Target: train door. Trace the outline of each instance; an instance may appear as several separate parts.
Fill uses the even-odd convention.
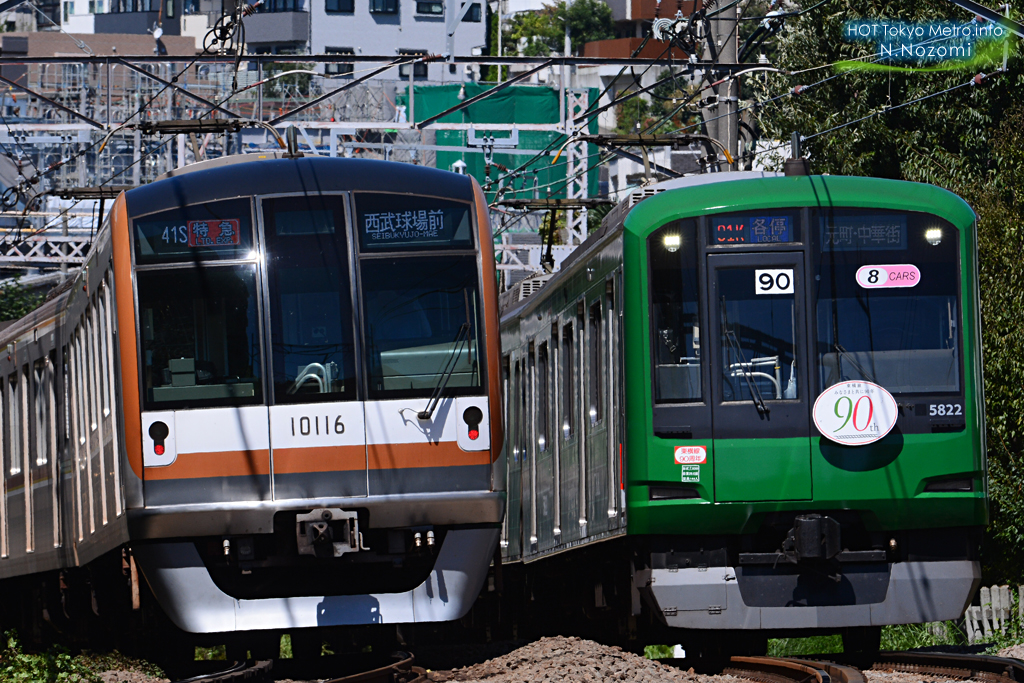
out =
[[[718,331],[716,342],[710,345],[713,386],[713,417],[715,496],[717,501],[805,500],[811,498],[811,467],[807,381],[807,355],[801,331],[805,329],[802,254],[775,252],[769,253],[713,254],[708,256],[710,329]]]
[[[363,403],[357,400],[355,335],[352,310],[352,266],[347,236],[344,196],[308,195],[264,198],[261,204],[263,237],[266,252],[267,294],[273,398],[269,411],[274,499],[367,496],[367,460]]]

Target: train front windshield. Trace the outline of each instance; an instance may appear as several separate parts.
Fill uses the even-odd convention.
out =
[[[895,394],[929,393],[960,393],[958,287],[959,283],[958,232],[950,223],[926,214],[839,209],[811,215],[814,243],[812,250],[813,284],[816,306],[817,369],[822,389],[844,380],[864,380],[879,384]]]
[[[436,198],[356,192],[354,230],[347,225],[345,195],[286,196],[261,199],[263,249],[261,266],[250,200],[240,199],[190,206],[135,219],[135,250],[143,359],[143,391],[146,410],[262,404],[265,392],[276,404],[352,400],[357,399],[357,341],[361,335],[363,373],[370,399],[429,397],[442,384],[447,395],[476,394],[482,390],[481,326],[479,266],[469,204]],[[363,328],[356,328],[357,311]]]
[[[882,385],[893,394],[959,394],[962,390],[960,374],[959,233],[953,225],[935,216],[922,213],[837,208],[810,211],[795,209],[746,215],[710,216],[702,222],[689,218],[663,226],[649,237],[653,389],[655,404],[691,404],[705,400],[701,369],[711,356],[717,360],[711,375],[722,401],[747,401],[752,394],[771,400],[801,400],[806,392],[798,380],[809,362],[813,395],[841,381],[864,380]],[[754,228],[774,221],[787,227],[777,235],[759,235]],[[733,228],[725,243],[715,235],[719,222]],[[814,348],[807,349],[802,325],[810,326]],[[702,334],[701,319],[713,322],[715,332]],[[718,345],[717,352],[708,353],[710,344]]]

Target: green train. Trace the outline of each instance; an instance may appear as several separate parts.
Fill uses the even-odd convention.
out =
[[[501,320],[508,510],[501,537],[502,583],[510,623],[521,633],[570,632],[635,648],[647,643],[680,643],[699,656],[764,650],[767,637],[841,633],[846,651],[877,651],[881,626],[960,618],[980,582],[979,542],[988,517],[975,213],[961,198],[934,186],[881,179],[744,172],[685,177],[642,188],[618,205],[539,290],[529,280],[501,297]]]

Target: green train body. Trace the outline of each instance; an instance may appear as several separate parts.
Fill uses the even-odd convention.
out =
[[[502,333],[509,507],[502,538],[504,563],[529,591],[516,598],[523,619],[533,604],[551,625],[563,614],[586,614],[581,633],[628,642],[683,627],[696,633],[829,631],[876,639],[880,626],[959,618],[980,581],[978,542],[988,514],[974,212],[956,195],[929,185],[868,178],[728,173],[676,180],[644,188],[619,205],[537,293],[525,298],[521,287],[502,295]],[[868,383],[883,386],[896,401],[895,426],[880,440],[852,447],[824,437],[815,422],[814,402],[825,390],[854,392],[848,404],[840,398],[821,409],[869,426],[872,401],[853,401]]]

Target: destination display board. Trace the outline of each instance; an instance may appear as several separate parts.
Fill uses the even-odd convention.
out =
[[[725,246],[741,244],[769,244],[797,242],[795,215],[790,214],[773,215],[769,214],[750,214],[728,215],[723,214],[708,217],[709,243],[713,246]]]
[[[360,247],[363,252],[453,249],[468,249],[473,247],[473,242],[469,204],[434,198],[408,195],[356,193],[357,220],[356,225]]]
[[[186,206],[134,219],[133,227],[136,265],[171,262],[223,260],[247,258],[252,251],[252,230],[251,207],[248,198]]]
[[[818,219],[822,251],[907,250],[907,214],[858,214],[821,215]]]

